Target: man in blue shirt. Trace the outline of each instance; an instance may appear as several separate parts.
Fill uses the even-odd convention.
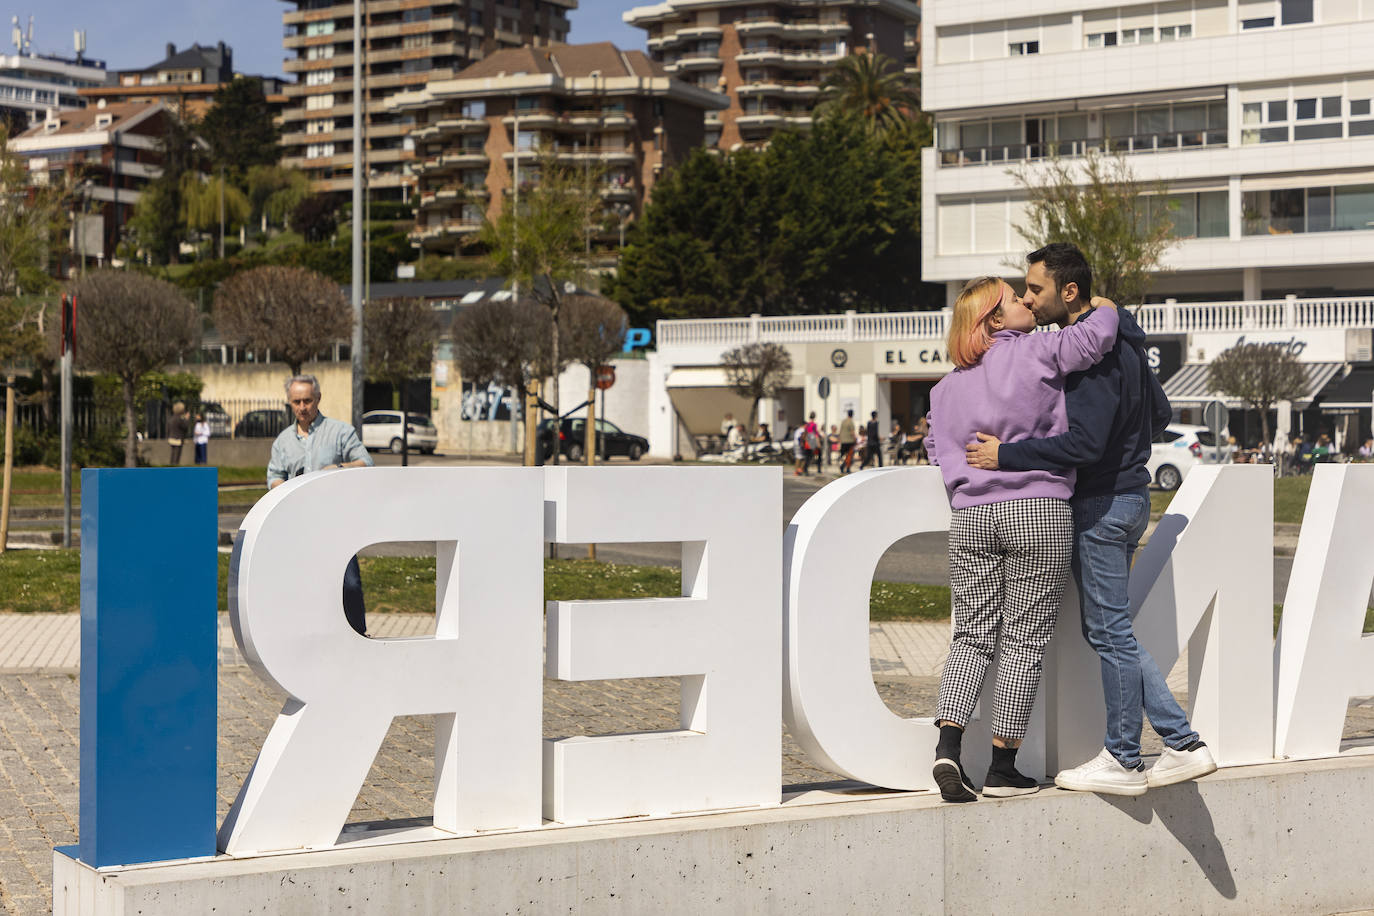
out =
[[[1056,784],[1065,789],[1135,796],[1157,787],[1193,779],[1216,770],[1216,764],[1171,693],[1157,665],[1133,634],[1127,586],[1131,557],[1148,524],[1151,444],[1172,418],[1169,404],[1143,353],[1145,333],[1125,308],[1119,310],[1119,333],[1113,349],[1093,368],[1067,376],[1065,398],[1069,430],[1055,437],[1006,443],[981,433],[965,450],[970,467],[1015,470],[1078,468],[1071,506],[1076,530],[1072,569],[1079,591],[1084,636],[1100,656],[1107,713],[1105,748],[1095,759],[1057,775]],[[1072,245],[1054,242],[1028,255],[1025,302],[1041,325],[1068,326],[1090,312],[1091,270],[1082,253]],[[1142,709],[1167,748],[1148,774],[1140,760]]]
[[[321,394],[317,379],[312,375],[296,375],[286,382],[287,397],[296,422],[280,433],[273,444],[267,472],[268,489],[275,488],[290,478],[322,470],[373,466],[374,462],[351,425],[319,414]],[[346,566],[343,584],[343,600],[345,616],[351,627],[361,635],[366,635],[365,610],[358,561],[355,555]]]

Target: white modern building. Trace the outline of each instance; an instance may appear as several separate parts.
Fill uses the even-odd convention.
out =
[[[923,0],[923,103],[937,121],[937,145],[923,156],[923,278],[948,284],[951,296],[968,277],[991,273],[1013,276],[1026,245],[1013,228],[1022,218],[1026,197],[1008,171],[1056,153],[1071,160],[1089,146],[1123,151],[1138,178],[1165,182],[1178,207],[1173,218],[1182,241],[1166,255],[1167,272],[1152,286],[1151,300],[1203,301],[1366,296],[1374,283],[1374,0],[1179,0],[1136,4],[1086,0]]]
[[[15,133],[44,118],[47,111],[54,109],[73,109],[83,107],[84,102],[78,95],[78,89],[104,85],[108,81],[104,61],[88,59],[80,55],[70,58],[53,55],[38,55],[19,48],[19,54],[0,54],[0,119],[9,124]]]
[[[689,457],[714,445],[725,411],[744,421],[750,404],[732,391],[721,362],[725,351],[752,342],[771,342],[786,348],[792,360],[792,376],[778,398],[761,404],[760,415],[778,436],[815,412],[818,422],[836,425],[849,409],[862,422],[875,410],[885,436],[895,420],[907,427],[928,410],[930,389],[952,369],[946,345],[949,309],[939,311],[661,321],[656,326],[655,351],[648,355],[648,434],[652,455]],[[1202,404],[1221,398],[1233,412],[1230,431],[1248,445],[1260,436],[1259,419],[1239,402],[1210,391],[1206,368],[1215,355],[1242,342],[1281,346],[1305,365],[1305,390],[1277,415],[1276,429],[1328,434],[1349,450],[1369,436],[1374,380],[1374,296],[1353,297],[1150,304],[1139,307],[1135,315],[1147,333],[1146,357],[1162,381],[1180,421],[1200,424]]]

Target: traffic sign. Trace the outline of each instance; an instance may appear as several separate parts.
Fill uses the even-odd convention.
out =
[[[1229,412],[1224,402],[1220,400],[1213,400],[1205,405],[1202,412],[1204,425],[1210,429],[1214,436],[1220,436],[1222,430],[1227,427]]]
[[[831,383],[828,377],[823,377],[819,380],[818,387],[818,396],[823,399],[828,398],[831,391]]]
[[[608,365],[603,365],[598,367],[595,376],[595,386],[597,389],[604,390],[611,388],[615,383],[616,375],[614,366]]]

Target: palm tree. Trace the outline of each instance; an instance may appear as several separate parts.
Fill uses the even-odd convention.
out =
[[[871,131],[880,133],[914,120],[920,113],[919,93],[898,64],[882,54],[861,52],[846,57],[838,63],[822,85],[823,100],[818,112],[825,116],[848,113],[858,115]]]

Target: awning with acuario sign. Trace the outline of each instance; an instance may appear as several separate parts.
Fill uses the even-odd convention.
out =
[[[1195,363],[1184,366],[1163,384],[1164,391],[1172,405],[1199,405],[1215,400],[1222,400],[1229,409],[1242,409],[1246,406],[1238,399],[1225,396],[1211,389],[1208,376],[1210,363]],[[1306,378],[1302,395],[1292,401],[1294,408],[1305,409],[1342,370],[1345,364],[1338,362],[1304,363]]]

